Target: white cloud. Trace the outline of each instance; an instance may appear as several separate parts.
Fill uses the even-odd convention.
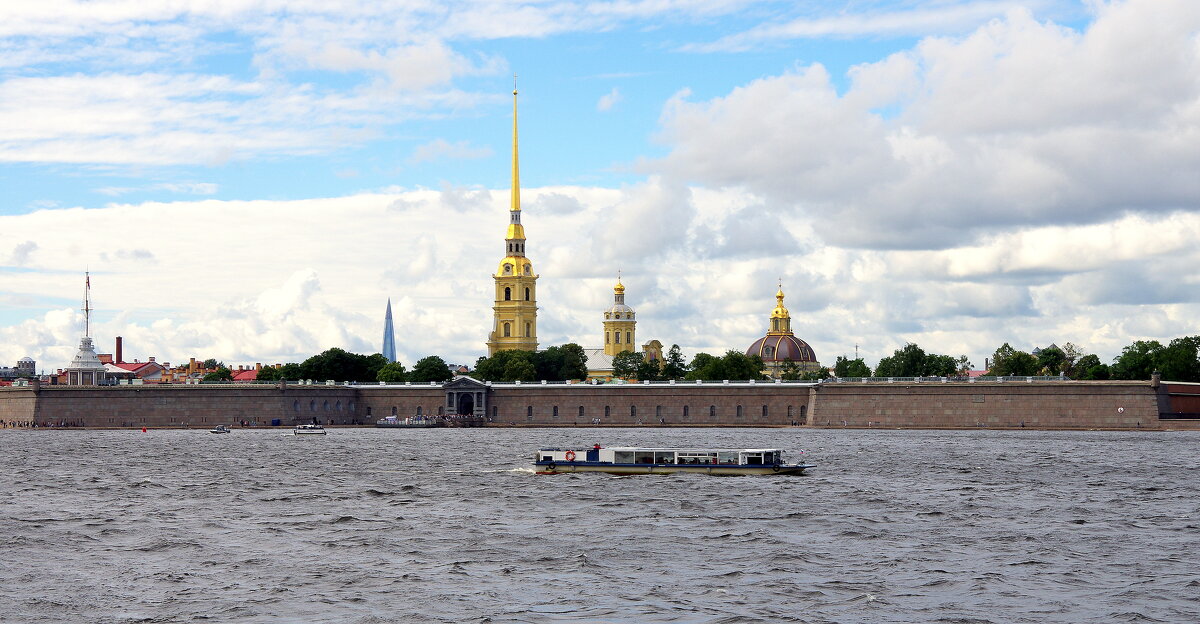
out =
[[[1186,211],[1155,219],[1130,215],[1088,226],[1050,225],[1000,234],[982,243],[938,251],[849,249],[832,246],[815,233],[821,217],[762,212],[761,199],[742,191],[679,187],[655,180],[620,190],[578,187],[523,188],[529,254],[538,273],[542,342],[599,345],[601,311],[611,303],[616,271],[622,270],[629,304],[639,311],[639,339],[681,344],[689,353],[743,348],[764,332],[780,277],[796,331],[828,362],[859,345],[870,362],[911,340],[932,351],[981,359],[1006,340],[1021,348],[1072,341],[1109,359],[1136,337],[1170,338],[1195,333],[1197,274],[1178,267],[1200,266],[1200,255],[1190,243],[1200,231],[1200,216]],[[213,357],[235,364],[299,360],[333,346],[369,353],[378,350],[384,303],[392,297],[401,354],[409,362],[431,353],[469,364],[484,351],[495,268],[507,220],[507,190],[447,188],[312,200],[251,202],[206,200],[44,211],[0,218],[0,228],[18,241],[38,239],[33,269],[3,273],[11,312],[29,317],[0,325],[0,363],[30,355],[49,368],[65,366],[78,344],[78,315],[61,304],[80,295],[82,267],[93,271],[94,335],[101,346],[121,334],[132,356],[172,361]],[[178,258],[203,258],[203,270]],[[96,241],[120,241],[111,249],[100,249]]]
[[[618,103],[623,99],[617,87],[614,87],[610,92],[602,96],[598,101],[596,107],[599,112],[609,112]]]
[[[747,84],[722,97],[693,103],[685,90],[664,106],[661,140],[671,148],[670,156],[644,169],[705,186],[743,188],[763,197],[768,208],[790,214],[821,215],[814,228],[828,242],[842,246],[877,248],[949,248],[1005,229],[1039,224],[1106,222],[1130,210],[1150,214],[1200,206],[1200,141],[1190,140],[1200,135],[1200,5],[1186,1],[1133,1],[1098,5],[1096,18],[1083,33],[1035,20],[1018,10],[961,38],[926,38],[911,50],[851,70],[852,88],[840,94],[823,67],[815,64]]]
[[[468,141],[460,141],[452,143],[440,138],[416,147],[411,155],[406,161],[410,164],[417,164],[425,162],[434,162],[443,159],[473,159],[486,158],[492,156],[494,151],[489,147],[472,147]]]

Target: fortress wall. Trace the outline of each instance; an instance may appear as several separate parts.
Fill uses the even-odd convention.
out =
[[[29,388],[7,387],[0,389],[0,420],[6,423],[21,422],[35,421],[35,392]]]
[[[839,383],[822,385],[816,391],[815,409],[810,421],[813,426],[894,427],[946,427],[951,428],[998,427],[1069,428],[1159,428],[1157,395],[1148,382],[1041,382],[1007,381],[1000,383],[941,383],[937,382],[870,384]]]
[[[359,413],[366,424],[373,424],[381,418],[394,415],[401,419],[415,417],[419,406],[422,416],[436,415],[446,396],[445,391],[439,386],[425,385],[365,387],[358,388],[360,407]]]
[[[809,411],[810,390],[808,385],[785,384],[727,385],[714,383],[699,385],[683,383],[674,385],[596,385],[506,386],[494,388],[489,399],[489,415],[495,423],[532,426],[558,426],[589,425],[597,418],[600,425],[741,426],[777,426],[803,424]]]
[[[36,393],[36,421],[41,422],[60,422],[89,427],[208,427],[245,421],[259,425],[270,425],[273,419],[279,419],[282,425],[310,422],[315,418],[326,424],[349,424],[360,419],[357,412],[357,392],[352,388],[316,386],[289,386],[285,389],[272,385],[147,385],[110,387],[44,386]]]

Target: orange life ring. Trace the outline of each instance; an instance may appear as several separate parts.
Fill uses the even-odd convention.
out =
[[[567,461],[574,461],[576,457],[576,455],[574,451],[568,450],[565,455],[566,462]]]

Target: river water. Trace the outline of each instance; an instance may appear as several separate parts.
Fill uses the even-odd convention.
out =
[[[333,429],[328,436],[292,436],[279,431],[43,431],[0,430],[0,622],[352,622],[697,622],[870,622],[1181,622],[1200,622],[1200,482],[1196,457],[1200,433],[746,429]],[[803,477],[534,475],[528,465],[537,446],[593,445],[780,447],[819,466]]]

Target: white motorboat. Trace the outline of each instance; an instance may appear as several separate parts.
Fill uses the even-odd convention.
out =
[[[326,432],[323,426],[315,424],[304,424],[298,425],[293,429],[293,435],[326,435]]]

